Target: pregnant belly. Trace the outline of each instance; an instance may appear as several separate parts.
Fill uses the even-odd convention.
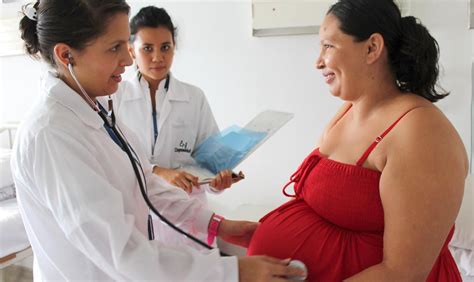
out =
[[[248,249],[248,255],[267,255],[283,259],[288,258],[297,259],[303,261],[307,267],[309,272],[308,281],[340,281],[372,265],[379,263],[382,259],[382,234],[356,233],[339,227],[329,222],[317,214],[302,200],[293,200],[276,209],[261,219],[261,224],[255,232]]]

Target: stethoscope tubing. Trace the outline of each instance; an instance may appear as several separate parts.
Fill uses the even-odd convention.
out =
[[[111,128],[120,143],[122,148],[127,155],[130,161],[139,185],[142,196],[149,209],[172,229],[205,248],[210,250],[215,249],[201,240],[179,228],[171,222],[159,212],[156,209],[150,200],[147,194],[146,183],[146,179],[144,176],[140,161],[138,157],[135,159],[132,153],[133,148],[126,140],[125,136],[117,129],[115,122],[115,117],[112,107],[107,115],[99,109],[97,103],[94,103],[80,83],[75,75],[71,61],[72,58],[69,54],[69,60],[68,69],[73,79],[79,87],[81,93],[78,94],[82,96],[86,103],[90,105],[93,110],[97,112],[107,126]],[[143,183],[137,164],[140,166],[144,182]],[[229,256],[229,255],[219,250],[221,256]],[[169,80],[169,75],[166,84],[166,88],[168,88]],[[110,117],[111,120],[107,119]]]
[[[133,149],[129,143],[125,139],[121,133],[117,128],[114,122],[109,122],[106,115],[102,111],[98,111],[99,115],[107,125],[111,128],[121,144],[124,151],[127,155],[130,160],[133,169],[139,185],[142,196],[147,205],[152,212],[162,221],[177,232],[183,235],[189,239],[205,248],[210,250],[215,249],[201,240],[183,230],[175,225],[171,222],[159,212],[157,210],[151,202],[148,196],[145,187],[147,183],[142,181],[142,177],[140,177],[140,172],[134,157],[133,158],[132,151]],[[221,256],[229,256],[229,255],[219,250]],[[114,121],[113,112],[112,110],[112,121]]]

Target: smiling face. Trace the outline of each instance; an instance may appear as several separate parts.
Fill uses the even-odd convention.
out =
[[[87,47],[80,51],[74,50],[70,51],[73,58],[73,69],[76,76],[83,87],[90,97],[94,97],[108,95],[115,93],[121,80],[121,75],[125,70],[125,66],[130,66],[133,62],[127,50],[127,45],[129,34],[128,15],[124,13],[118,13],[110,18],[105,33],[97,38],[87,45]],[[78,92],[77,85],[69,79],[69,85]]]
[[[174,44],[172,34],[166,27],[159,26],[155,28],[149,27],[141,28],[136,34],[135,40],[131,44],[130,51],[135,60],[140,72],[147,81],[151,84],[156,84],[158,83],[167,76],[171,68],[174,56]]]
[[[366,46],[365,42],[356,42],[353,37],[342,32],[339,27],[339,22],[337,18],[331,14],[325,17],[319,32],[320,42],[320,54],[316,62],[316,67],[321,70],[327,84],[332,95],[336,96],[344,100],[349,101],[357,98],[355,93],[360,93],[360,89],[365,78],[364,73],[366,73]]]

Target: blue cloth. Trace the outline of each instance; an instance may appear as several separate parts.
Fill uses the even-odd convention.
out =
[[[234,169],[260,141],[266,137],[267,133],[248,130],[237,126],[233,126],[226,129],[220,133],[209,137],[203,143],[199,145],[193,153],[193,157],[199,165],[216,174],[225,169]]]

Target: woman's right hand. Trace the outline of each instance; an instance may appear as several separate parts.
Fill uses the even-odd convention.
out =
[[[161,177],[173,185],[178,187],[182,189],[188,193],[192,193],[193,186],[199,188],[198,177],[195,176],[186,172],[172,169],[168,169],[156,166],[155,165],[153,172]]]
[[[279,281],[291,281],[287,277],[296,276],[306,277],[306,274],[303,270],[288,266],[289,260],[290,259],[282,260],[266,256],[250,256],[246,257],[239,257],[238,260],[239,278],[239,282],[256,282]]]

